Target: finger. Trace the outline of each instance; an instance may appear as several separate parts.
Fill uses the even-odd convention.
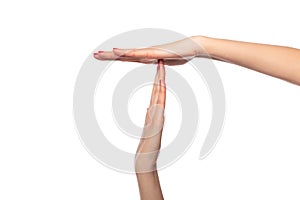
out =
[[[149,109],[153,107],[154,105],[158,104],[159,93],[160,89],[159,82],[160,82],[159,79],[159,74],[158,70],[157,70],[154,80],[150,102],[149,108],[147,108],[146,118],[145,121],[145,125],[149,124],[151,120],[149,114]]]
[[[101,60],[115,60],[120,56],[115,55],[113,52],[107,51],[100,51],[96,53],[94,53],[94,58]]]
[[[157,64],[157,59],[143,58],[138,58],[122,56],[119,56],[112,52],[103,52],[99,51],[101,52],[94,53],[94,58],[98,59],[99,60],[114,60],[126,62],[134,62],[146,64]],[[165,65],[173,66],[176,65],[180,65],[184,64],[189,61],[187,58],[166,58],[165,61]]]
[[[158,79],[159,79],[158,81],[162,80],[163,83],[165,83],[165,72],[164,61],[160,59],[159,61],[158,59]]]
[[[173,58],[180,58],[181,56],[175,53],[173,53],[170,51],[169,51],[162,46],[158,47],[154,47],[137,49],[116,49],[118,48],[113,49],[114,54],[120,56],[126,57],[141,58],[154,59]]]
[[[145,120],[144,126],[148,125],[150,122],[149,112],[149,108],[147,108],[147,110]]]
[[[159,68],[158,72],[159,74],[159,92],[158,97],[157,104],[160,104],[164,106],[165,107],[166,92],[165,77],[165,69],[163,60],[159,60],[158,62]]]
[[[146,64],[153,64],[157,62],[157,60],[155,59],[139,59],[128,57],[119,57],[115,60],[126,62],[134,62]]]
[[[107,52],[102,51],[98,51],[100,52],[94,53],[94,57],[99,60],[115,60],[129,62],[135,62],[147,64],[151,64],[157,62],[157,60],[155,59],[140,59],[129,57],[122,57],[118,56],[112,52],[106,51]]]
[[[160,88],[159,93],[158,100],[157,104],[163,105],[164,109],[165,108],[166,94],[166,86],[162,80],[160,80]]]
[[[151,98],[150,102],[150,106],[148,107],[150,107],[155,104],[156,104],[158,98],[159,86],[158,71],[159,70],[157,70],[154,80],[152,90]]]
[[[163,60],[160,59],[158,62],[157,71],[154,82],[151,98],[150,105],[151,106],[158,103],[160,96],[161,87],[165,87],[165,69]],[[163,101],[162,104],[164,104]]]
[[[125,54],[125,53],[130,51],[133,49],[125,49],[117,48],[113,48],[113,52],[114,54],[119,56],[126,57]]]
[[[122,56],[115,59],[116,60],[117,60],[125,62],[136,62],[146,64],[158,64],[158,63],[157,59],[146,59],[148,58],[142,59],[130,57],[122,57]],[[177,65],[181,65],[186,63],[190,60],[186,58],[166,58],[168,59],[164,59],[164,65],[172,66]]]
[[[153,85],[151,98],[150,103],[150,105],[147,111],[145,122],[145,125],[149,125],[148,124],[153,122],[151,122],[151,118],[149,115],[149,109],[150,109],[158,105],[161,105],[164,110],[165,106],[166,93],[165,80],[165,71],[164,64],[163,60],[159,60],[158,63],[157,70],[154,81]],[[160,119],[160,117],[156,118],[159,119]]]

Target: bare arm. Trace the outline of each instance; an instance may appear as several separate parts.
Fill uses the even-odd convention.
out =
[[[162,132],[164,121],[164,111],[166,95],[165,78],[165,72],[164,65],[161,59],[158,64],[157,72],[155,78],[153,86],[152,94],[149,107],[147,111],[143,133],[136,153],[135,166],[136,173],[140,194],[141,200],[162,200],[163,196],[160,185],[156,165],[157,160],[161,144],[161,140]]]
[[[241,66],[275,77],[282,79],[295,84],[300,85],[300,50],[295,48],[263,44],[245,42],[221,39],[212,38],[201,36],[194,36],[171,43],[140,49],[115,49],[112,51],[95,53],[94,57],[100,60],[116,60],[136,62],[146,63],[150,63],[154,62],[158,59],[164,59],[167,65],[176,65],[183,64],[194,57],[206,57],[232,63]]]
[[[204,47],[208,53],[213,58],[236,64],[256,71],[276,77],[291,82],[295,84],[300,85],[300,50],[298,49],[288,47],[253,43],[219,39],[199,37],[198,42],[202,43]]]

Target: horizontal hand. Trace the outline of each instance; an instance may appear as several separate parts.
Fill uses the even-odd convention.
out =
[[[111,51],[100,51],[94,54],[94,58],[101,60],[115,60],[131,62],[138,62],[147,64],[152,63],[157,63],[157,59],[164,59],[164,64],[169,65],[179,65],[184,64],[194,57],[205,54],[203,49],[199,45],[199,41],[197,41],[200,37],[190,37],[175,42],[146,48],[134,49],[123,49],[115,48]]]

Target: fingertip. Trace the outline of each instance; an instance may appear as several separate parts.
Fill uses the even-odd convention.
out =
[[[112,52],[117,55],[119,56],[120,52],[120,49],[117,48],[113,48]]]
[[[161,73],[164,73],[164,61],[162,59],[158,59],[158,66],[157,66],[159,71],[160,69],[161,71]],[[162,75],[162,74],[161,74],[161,75]]]
[[[93,53],[94,58],[98,58],[98,53]]]
[[[158,64],[159,66],[163,66],[164,64],[164,63],[163,59],[158,59]]]
[[[113,48],[113,53],[118,56],[125,56],[126,50],[117,48]]]
[[[119,49],[117,48],[113,48],[112,52],[117,55],[119,54]]]

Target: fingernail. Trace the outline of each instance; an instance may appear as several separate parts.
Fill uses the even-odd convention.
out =
[[[113,50],[119,49],[117,48],[113,48]]]
[[[95,56],[99,54],[97,53],[92,54]]]
[[[157,65],[157,70],[161,69],[160,68],[160,64]]]
[[[98,51],[98,53],[103,53],[105,51]]]

